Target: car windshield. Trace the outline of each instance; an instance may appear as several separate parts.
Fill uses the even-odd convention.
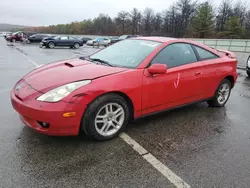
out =
[[[56,40],[60,38],[62,36],[55,36],[54,39],[56,39]]]
[[[11,35],[15,35],[21,32],[16,32]]]
[[[124,67],[131,68],[135,68],[152,52],[162,43],[159,42],[143,40],[125,40],[118,43],[114,44],[109,47],[102,50],[89,57],[92,59],[98,59],[103,60],[107,62],[113,66]]]

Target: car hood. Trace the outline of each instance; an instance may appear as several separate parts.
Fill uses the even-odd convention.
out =
[[[36,90],[40,92],[44,93],[54,88],[68,83],[77,81],[82,80],[95,79],[106,76],[119,73],[127,70],[126,68],[112,67],[101,65],[95,64],[85,60],[77,59],[71,59],[45,65],[35,69],[29,73],[24,77],[25,81],[29,84]]]

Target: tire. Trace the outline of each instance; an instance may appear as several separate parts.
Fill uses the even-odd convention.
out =
[[[16,39],[11,39],[11,42],[16,43]]]
[[[247,70],[246,72],[248,76],[249,78],[250,76],[250,70]]]
[[[87,135],[92,139],[102,141],[111,139],[115,137],[122,131],[123,131],[127,124],[128,124],[130,112],[128,105],[125,99],[122,97],[116,94],[107,94],[102,96],[101,96],[96,99],[89,105],[84,114],[82,118],[81,124],[81,128],[85,133]],[[113,110],[114,114],[119,114],[120,113],[122,114],[116,119],[115,115],[113,117],[109,117],[110,114],[106,115],[107,107],[109,110],[109,112]],[[98,121],[97,115],[102,116]],[[114,117],[116,120],[116,123],[114,124],[115,121],[112,120]],[[121,110],[117,113],[115,112],[119,109],[118,108]],[[113,125],[108,125],[111,121]],[[104,133],[106,129],[108,129],[106,133]],[[103,129],[104,132],[102,132],[102,127]],[[110,105],[112,106],[110,109]],[[115,126],[116,128],[113,127]],[[105,127],[106,124],[106,128]]]
[[[219,85],[216,91],[214,96],[211,100],[207,101],[208,105],[212,107],[223,107],[227,102],[229,98],[231,93],[232,86],[231,82],[227,79],[224,79]],[[228,88],[228,92],[225,91],[225,92],[222,91],[223,88],[221,87]],[[224,93],[225,95],[227,95],[223,97]]]
[[[79,43],[75,43],[74,46],[75,49],[77,49],[81,46],[80,45]]]
[[[49,42],[48,45],[49,48],[54,48],[55,46],[54,42]]]

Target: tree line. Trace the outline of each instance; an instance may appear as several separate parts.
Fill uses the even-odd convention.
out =
[[[246,7],[247,2],[228,0],[222,0],[218,7],[215,7],[208,1],[200,3],[195,0],[178,0],[168,8],[160,12],[156,12],[152,9],[148,7],[143,10],[139,10],[135,8],[128,12],[126,11],[120,11],[115,18],[111,18],[108,14],[101,14],[97,17],[93,19],[88,19],[78,22],[74,22],[67,24],[62,24],[29,28],[25,30],[37,32],[57,34],[74,34],[97,35],[107,35],[111,36],[115,35],[130,34],[148,36],[154,35],[155,36],[182,37],[216,38],[250,38],[250,10]]]

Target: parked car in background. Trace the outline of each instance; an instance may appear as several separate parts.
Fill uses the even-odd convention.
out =
[[[97,46],[95,45],[101,46],[105,46],[105,47],[111,44],[111,40],[109,38],[103,37],[100,37],[96,38],[97,39],[87,41],[87,43],[85,44],[92,46]]]
[[[83,46],[83,41],[74,37],[68,36],[58,36],[54,37],[47,37],[42,40],[40,44],[40,47],[46,46],[44,47],[49,48],[53,48],[57,46],[60,47],[68,47],[77,49],[81,46]]]
[[[139,37],[141,35],[123,35],[121,36],[117,39],[115,39],[111,40],[111,44],[113,44],[120,41],[131,38]]]
[[[12,35],[6,36],[6,40],[10,42],[22,41],[23,40],[23,36],[26,35],[24,32],[20,31],[16,32],[11,34]]]
[[[119,37],[110,37],[111,43],[112,44],[116,43],[119,39]]]
[[[10,42],[18,42],[16,41],[22,42],[22,41],[25,39],[23,38],[28,39],[29,36],[34,34],[34,32],[27,32],[19,31],[14,33],[13,33],[10,35],[6,37],[6,40]]]
[[[53,36],[46,34],[36,34],[29,36],[28,39],[30,43],[41,42],[44,38],[49,37],[53,37]]]
[[[250,55],[247,61],[246,72],[249,77],[250,77]]]
[[[205,101],[212,107],[223,107],[227,102],[237,79],[237,60],[234,53],[226,51],[218,51],[196,42],[187,40],[161,37],[142,37],[134,39],[130,39],[119,42],[87,57],[82,57],[78,59],[66,60],[48,64],[35,69],[18,81],[11,91],[11,101],[14,108],[19,114],[24,123],[38,132],[49,135],[77,135],[82,130],[91,138],[99,140],[106,140],[115,137],[125,128],[129,121],[143,116],[181,106],[198,102]]]
[[[83,42],[85,45],[87,41],[92,40],[92,38],[86,37],[80,37],[80,38]]]
[[[11,32],[3,32],[3,36],[5,39],[13,33]]]

